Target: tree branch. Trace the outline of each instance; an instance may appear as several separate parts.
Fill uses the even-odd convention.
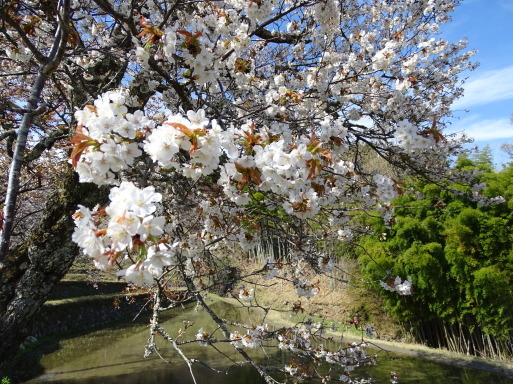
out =
[[[39,158],[44,151],[50,149],[55,143],[55,142],[64,138],[69,134],[69,129],[67,126],[66,128],[58,130],[54,132],[47,137],[42,140],[25,156],[23,160],[25,164],[29,163]]]
[[[4,140],[4,139],[12,137],[16,137],[16,131],[14,130],[7,130],[9,131],[2,132],[0,135],[0,141]]]
[[[14,156],[9,174],[6,198],[6,203],[4,209],[4,223],[0,241],[0,264],[2,264],[8,252],[13,226],[16,203],[20,187],[21,169],[28,136],[33,121],[41,106],[38,106],[45,83],[53,71],[57,68],[61,61],[65,51],[67,42],[69,26],[70,0],[64,0],[60,7],[62,14],[59,18],[59,23],[54,37],[53,44],[48,57],[40,67],[38,76],[36,78],[29,97],[28,104],[28,111],[24,115],[21,124],[19,128],[14,152]]]
[[[0,12],[0,19],[1,19],[15,29],[25,45],[31,52],[39,63],[44,64],[47,59],[36,47],[30,40],[25,33],[18,22],[14,21],[8,14],[7,12]]]
[[[206,303],[200,293],[196,291],[194,284],[191,278],[184,274],[183,277],[188,289],[191,293],[195,292],[196,299],[199,303],[207,312],[214,321],[219,327],[226,338],[230,340],[230,333],[222,319],[220,319],[217,315]],[[279,382],[274,379],[258,364],[241,348],[234,346],[238,353],[249,363],[255,368],[268,384],[279,384]]]

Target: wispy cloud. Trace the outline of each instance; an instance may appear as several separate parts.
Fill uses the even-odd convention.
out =
[[[477,115],[472,115],[453,124],[448,130],[450,132],[463,132],[468,136],[472,138],[476,141],[488,141],[492,140],[513,138],[513,126],[509,118],[495,119],[481,119],[481,117]]]
[[[453,110],[464,109],[475,106],[485,105],[489,103],[504,100],[513,99],[513,65],[502,69],[484,72],[474,77],[470,76],[470,80],[464,84],[465,92],[464,97],[456,101],[453,105]]]

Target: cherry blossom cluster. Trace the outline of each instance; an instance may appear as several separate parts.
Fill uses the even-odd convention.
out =
[[[332,257],[326,255],[322,255],[318,257],[318,264],[319,270],[323,271],[324,272],[331,272],[335,266],[336,262],[335,261]]]
[[[201,346],[207,346],[209,345],[209,341],[210,335],[202,328],[201,327],[198,331],[198,332],[196,335],[196,339]]]
[[[261,346],[264,338],[268,336],[268,330],[266,324],[261,325],[247,329],[246,334],[242,335],[237,331],[232,332],[230,335],[231,344],[238,348],[244,348],[242,347],[251,348],[257,348]]]
[[[265,274],[261,276],[266,280],[270,280],[279,275],[283,266],[279,263],[275,263],[273,262],[269,259],[267,259],[267,261],[263,268],[265,272]]]
[[[306,280],[297,280],[294,285],[295,285],[297,292],[298,296],[303,296],[307,298],[309,298],[319,294],[320,290],[318,286],[318,284],[312,283],[310,281]]]
[[[348,5],[338,1],[323,2],[259,1],[228,0],[214,3],[200,2],[193,13],[179,12],[178,17],[164,28],[160,29],[159,9],[148,4],[148,13],[153,17],[140,19],[141,32],[134,38],[134,55],[144,71],[151,71],[150,58],[157,60],[159,64],[177,72],[184,82],[195,82],[201,92],[223,93],[233,83],[239,95],[231,99],[232,104],[240,106],[241,113],[249,108],[263,109],[268,117],[285,116],[289,119],[326,118],[323,105],[329,99],[341,104],[340,115],[347,121],[360,121],[364,118],[373,119],[372,126],[382,127],[384,132],[397,131],[397,140],[411,156],[420,156],[414,152],[415,148],[429,148],[433,143],[433,132],[413,127],[409,121],[433,121],[448,114],[451,101],[461,94],[454,75],[472,65],[467,63],[473,52],[461,53],[467,43],[463,41],[453,44],[433,38],[440,25],[448,20],[447,13],[453,9],[455,3],[440,0],[416,2],[379,4],[371,1],[359,1]],[[266,39],[279,41],[280,55],[291,60],[283,65],[266,60],[274,54],[275,44],[267,44]],[[441,86],[445,87],[450,93],[437,91]],[[297,66],[290,66],[293,61],[300,62]],[[282,26],[286,21],[286,31]]]
[[[76,227],[72,238],[81,248],[83,253],[93,258],[97,267],[104,268],[114,263],[120,255],[136,254],[136,262],[118,274],[128,282],[143,286],[150,286],[154,284],[154,277],[160,276],[164,267],[172,264],[173,250],[157,241],[164,232],[166,221],[164,216],[155,216],[157,205],[162,199],[162,195],[155,192],[155,188],[151,186],[141,189],[129,182],[122,182],[119,187],[112,188],[109,197],[110,203],[106,208],[95,207],[92,211],[85,207],[81,206],[74,216]]]
[[[164,124],[151,131],[144,144],[144,149],[154,161],[164,168],[172,168],[179,169],[185,176],[196,179],[203,175],[208,175],[218,168],[222,149],[221,142],[223,132],[215,120],[211,122],[206,118],[203,109],[197,112],[189,111],[186,118],[180,115],[171,115]],[[180,163],[176,157],[180,150],[188,152],[191,160],[187,163]],[[207,124],[211,124],[208,130]]]
[[[345,155],[345,149],[331,138],[343,138],[345,130],[335,122],[326,120],[318,139],[314,134],[309,138],[305,136],[290,136],[283,126],[255,128],[253,123],[244,124],[238,129],[222,130],[215,120],[208,121],[203,110],[196,112],[189,111],[186,118],[180,115],[172,115],[163,124],[152,129],[155,125],[139,111],[129,115],[122,95],[112,91],[96,100],[94,108],[87,107],[75,114],[81,130],[75,138],[73,161],[82,181],[100,184],[116,183],[116,172],[128,169],[133,165],[134,159],[142,154],[140,140],[144,138],[143,150],[163,168],[178,169],[184,176],[194,179],[211,174],[219,165],[221,155],[226,154],[230,160],[222,165],[219,183],[223,186],[226,196],[240,206],[248,204],[252,199],[249,192],[242,191],[242,187],[250,185],[256,190],[282,197],[278,200],[287,213],[304,218],[316,216],[322,207],[340,203],[339,192],[358,182],[358,178],[354,177],[351,162],[334,159]],[[385,176],[378,175],[374,177],[377,188],[377,200],[387,201],[396,196],[393,181]],[[360,199],[372,203],[374,194],[365,188]],[[180,150],[188,153],[188,161],[180,161]],[[330,168],[330,174],[323,173],[324,168]]]
[[[127,169],[133,165],[134,159],[143,154],[136,139],[140,132],[153,127],[154,123],[145,117],[142,111],[137,111],[133,114],[129,113],[126,105],[128,101],[122,91],[111,91],[102,95],[94,101],[94,106],[89,106],[75,113],[75,117],[78,123],[77,134],[74,139],[76,145],[72,154],[72,161],[80,178],[80,182],[92,182],[99,185],[106,184],[117,184],[116,173]]]
[[[411,295],[413,291],[412,278],[410,277],[403,281],[398,275],[396,278],[386,282],[380,281],[380,285],[386,290],[391,292],[395,292],[401,295]]]
[[[237,348],[257,348],[261,346],[263,341],[264,337],[268,336],[268,330],[266,325],[261,325],[247,329],[247,333],[243,335],[237,331],[233,331],[230,335],[230,343]],[[201,346],[206,346],[210,345],[210,339],[211,335],[202,328],[200,328],[196,335],[196,339]]]
[[[418,134],[416,126],[405,120],[397,123],[396,129],[395,136],[399,145],[406,151],[411,153],[417,151],[432,148],[436,146],[436,142],[434,136],[426,133],[422,134]]]
[[[315,359],[315,361],[323,361],[332,366],[339,366],[343,372],[338,379],[343,382],[353,383],[354,382],[351,378],[351,373],[356,368],[362,364],[375,366],[376,362],[374,358],[368,356],[365,350],[366,344],[353,342],[346,348],[342,348],[333,352],[326,349],[320,344],[312,346],[311,339],[312,333],[310,329],[306,328],[294,328],[280,332],[278,336],[279,344],[279,348],[288,350],[294,353],[298,353],[304,356],[309,356]],[[308,365],[303,365],[295,361],[285,366],[284,371],[297,378],[306,379],[312,375]]]
[[[246,290],[248,289],[240,289],[238,297],[242,300],[246,302],[251,302],[251,301],[253,298],[254,293],[254,289]]]
[[[7,57],[13,61],[28,62],[32,57],[33,56],[28,48],[17,48],[15,49],[7,49],[6,52]]]
[[[195,276],[197,267],[201,265],[201,255],[206,245],[206,236],[239,243],[243,249],[250,249],[258,244],[258,237],[247,232],[252,228],[241,224],[239,218],[244,216],[248,205],[255,203],[281,210],[286,214],[302,219],[313,218],[325,209],[336,210],[359,201],[364,206],[380,210],[387,222],[394,211],[388,202],[399,194],[396,182],[387,176],[376,174],[368,185],[356,175],[353,163],[344,159],[347,149],[339,142],[347,133],[341,122],[330,118],[324,119],[311,135],[292,135],[286,123],[258,127],[251,121],[237,128],[233,126],[224,129],[215,121],[207,118],[204,110],[171,115],[159,126],[138,110],[129,114],[123,92],[108,92],[95,101],[94,106],[89,106],[75,113],[80,129],[73,141],[72,161],[82,181],[93,181],[99,184],[118,184],[123,172],[129,172],[137,157],[148,156],[162,170],[174,170],[195,182],[219,169],[220,175],[217,182],[224,195],[198,200],[202,220],[196,229],[201,237],[171,240],[172,246],[164,227],[165,217],[153,215],[163,196],[155,191],[154,187],[138,188],[131,182],[125,180],[111,190],[110,204],[102,213],[90,212],[77,213],[77,230],[73,238],[98,265],[112,264],[121,255],[137,255],[132,265],[119,273],[128,281],[142,285],[152,285],[154,280],[171,262],[176,244],[182,244],[180,251],[188,254],[187,273]],[[311,297],[319,293],[318,285],[298,277],[294,283],[299,296]],[[328,255],[317,256],[317,268],[328,273],[334,266],[333,261]],[[348,217],[338,215],[329,217],[334,227],[343,227]],[[268,264],[265,278],[271,278],[280,274],[280,266]],[[332,235],[339,239],[351,240],[350,229],[339,229]],[[251,300],[251,294],[245,291],[239,295],[242,300]],[[218,225],[221,221],[235,224],[228,228]],[[353,189],[350,199],[344,191]]]

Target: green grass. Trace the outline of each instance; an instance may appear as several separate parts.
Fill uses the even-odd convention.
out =
[[[119,282],[100,282],[96,284],[83,280],[67,280],[67,279],[58,283],[54,288],[49,296],[48,300],[60,300],[84,296],[94,296],[108,294],[121,294],[126,287],[126,283],[121,281]]]

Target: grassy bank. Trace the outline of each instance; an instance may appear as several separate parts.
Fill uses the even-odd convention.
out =
[[[323,321],[329,325],[333,320],[337,325],[339,329],[336,333],[328,329],[326,336],[329,337],[339,338],[343,334],[343,341],[351,342],[356,341],[364,341],[390,352],[411,356],[434,361],[445,364],[480,370],[513,378],[513,363],[504,361],[493,360],[451,352],[447,350],[431,348],[417,344],[389,341],[372,338],[362,337],[362,332],[355,329],[335,320],[325,319],[315,316],[311,316],[314,321],[318,322]],[[276,327],[291,327],[310,316],[305,314],[295,315],[291,312],[287,311],[275,311],[271,310],[266,317],[265,322]],[[229,298],[223,298],[213,294],[208,294],[209,298],[213,301],[222,301],[231,305],[242,308],[240,304],[237,300]],[[251,308],[252,312],[257,316],[263,316],[263,310],[255,308]]]

